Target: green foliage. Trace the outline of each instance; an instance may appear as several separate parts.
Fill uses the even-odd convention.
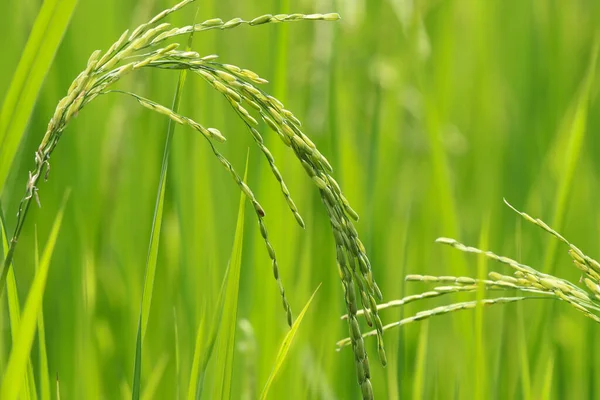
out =
[[[19,328],[21,316],[21,310],[16,280],[12,266],[11,266],[7,276],[7,290],[8,310],[10,321],[11,335],[11,339],[14,343],[17,339],[19,332]],[[33,369],[30,361],[28,361],[26,374],[23,378],[23,387],[21,390],[24,392],[23,397],[27,399],[36,398],[35,383],[33,373]],[[2,239],[3,254],[7,254],[9,248],[3,213],[0,212],[0,235]]]
[[[372,361],[378,346],[373,337],[364,340],[374,397],[380,399],[455,397],[468,400],[483,392],[491,398],[600,398],[597,324],[554,295],[454,282],[404,282],[405,275],[489,279],[489,270],[510,276],[511,268],[481,255],[470,255],[432,243],[436,237],[451,237],[510,258],[570,282],[589,295],[586,272],[575,268],[563,244],[531,229],[499,201],[504,197],[552,226],[592,258],[597,259],[599,139],[598,66],[592,63],[600,10],[598,2],[507,1],[367,0],[328,2],[200,0],[166,17],[172,28],[190,25],[196,6],[201,6],[198,21],[206,20],[192,49],[204,63],[206,74],[188,73],[179,109],[171,105],[179,71],[143,66],[110,87],[137,95],[189,119],[172,136],[155,279],[139,374],[140,397],[172,398],[213,396],[222,305],[221,288],[231,251],[241,186],[208,145],[200,127],[217,127],[227,142],[214,141],[214,149],[240,173],[250,147],[248,185],[261,207],[288,304],[283,306],[278,283],[271,279],[273,264],[255,215],[247,216],[236,320],[244,320],[244,331],[237,327],[231,376],[231,398],[257,399],[273,368],[281,338],[287,334],[287,310],[299,312],[318,283],[323,283],[268,394],[272,398],[346,399],[360,397],[351,349],[335,352],[335,342],[348,335],[347,322],[339,319],[347,307],[336,269],[336,245],[320,195],[290,146],[244,98],[241,103],[256,124],[209,81],[233,64],[255,72],[253,86],[278,98],[302,125],[297,127],[326,156],[353,209],[362,216],[356,226],[386,303],[427,291],[427,296],[379,311],[384,325],[448,304],[470,302],[465,312],[428,319],[427,326],[411,323],[385,333],[387,369]],[[48,182],[38,181],[41,210],[33,200],[13,258],[16,287],[23,305],[34,278],[35,227],[47,239],[66,187],[73,191],[55,249],[42,305],[51,398],[131,398],[135,345],[150,238],[169,118],[116,93],[96,98],[69,121],[50,160],[52,167]],[[50,118],[95,49],[106,51],[128,26],[135,28],[174,1],[110,0],[78,3],[76,11],[54,16],[72,19],[50,69],[48,61],[35,63],[47,78],[29,82],[35,102],[17,109],[22,132],[8,137],[19,146],[0,194],[9,236],[17,225],[15,215],[37,150]],[[42,1],[0,1],[0,37],[5,38],[0,66],[0,97],[7,98]],[[257,15],[339,11],[343,19],[335,23],[276,24],[220,30]],[[0,372],[5,373],[12,346],[6,295],[0,308]],[[44,387],[38,343],[41,325],[29,356],[40,398]],[[138,54],[181,43],[176,52],[184,53],[189,30]],[[549,297],[487,307],[482,301],[499,297]],[[356,318],[362,333],[370,329],[359,312]],[[57,46],[44,45],[42,54],[55,53]],[[141,57],[121,60],[123,64],[142,62]],[[359,309],[363,297],[355,289]]]
[[[319,286],[311,296],[294,323],[284,338],[278,351],[272,371],[268,378],[260,397],[261,400],[266,399],[273,382],[276,378],[286,359],[292,344],[302,321],[310,305],[320,286]]]
[[[62,207],[58,212],[45,248],[40,261],[40,266],[32,283],[18,327],[18,333],[14,337],[13,344],[7,365],[5,370],[0,389],[0,397],[4,399],[15,399],[19,398],[23,376],[25,375],[30,358],[29,356],[33,342],[37,323],[42,305],[51,260],[62,222],[66,197]],[[35,392],[29,392],[30,398],[37,398]]]
[[[214,383],[213,394],[212,398],[230,399],[231,395],[233,367],[237,321],[237,316],[242,257],[244,230],[244,222],[246,199],[245,193],[241,193],[235,235],[227,272],[227,278],[225,286],[223,309],[223,314],[220,320],[219,336],[217,346],[217,355],[215,367],[216,377]],[[247,158],[246,165],[245,181],[248,173],[248,160]]]
[[[79,0],[51,0],[44,1],[36,19],[5,98],[0,113],[0,194],[3,191],[9,171],[33,109],[45,77],[49,70],[57,50]]]

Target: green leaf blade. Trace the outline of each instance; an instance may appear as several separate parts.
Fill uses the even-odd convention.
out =
[[[18,336],[21,316],[21,311],[16,279],[14,272],[13,264],[11,262],[7,275],[7,295],[9,316],[11,331],[11,337],[14,342]],[[36,398],[35,380],[34,379],[33,368],[30,359],[28,362],[26,375],[24,377],[23,386],[22,390],[26,399],[31,399]],[[2,239],[2,243],[4,254],[7,254],[9,248],[8,241],[8,237],[2,215],[0,218],[0,227]]]
[[[40,261],[40,266],[39,270],[36,274],[27,298],[19,327],[19,331],[10,354],[8,364],[3,377],[0,392],[0,398],[8,400],[15,400],[18,398],[22,381],[21,379],[26,372],[29,357],[35,334],[39,313],[42,307],[43,300],[50,263],[63,218],[65,205],[63,204],[56,217],[47,243]]]
[[[314,298],[321,285],[319,285],[312,295],[286,335],[281,345],[274,364],[273,369],[268,378],[260,397],[261,400],[266,399],[271,386],[279,372],[285,360],[302,321]]]
[[[45,77],[50,67],[77,4],[79,0],[48,0],[43,2],[20,60],[3,103],[0,115],[0,193],[2,193],[11,165],[23,135]]]
[[[215,368],[217,372],[214,389],[213,398],[224,399],[229,399],[231,394],[231,389],[233,369],[234,349],[237,321],[237,314],[243,245],[245,209],[246,195],[242,192],[240,196],[240,200],[234,241],[228,271],[227,281],[225,289],[225,296],[220,331],[217,355],[219,355]],[[246,163],[245,182],[248,172],[248,157]]]

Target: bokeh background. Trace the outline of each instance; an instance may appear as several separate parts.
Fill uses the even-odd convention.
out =
[[[505,267],[434,244],[436,237],[448,236],[489,249],[576,282],[580,278],[561,245],[537,228],[522,222],[503,204],[502,199],[554,226],[594,258],[600,256],[600,179],[600,107],[594,49],[600,18],[600,2],[589,0],[220,0],[199,0],[199,20],[292,12],[340,12],[342,20],[335,23],[301,23],[196,34],[193,48],[202,54],[218,54],[221,61],[249,68],[271,81],[266,87],[304,122],[305,130],[332,163],[343,190],[361,217],[358,226],[386,301],[426,290],[427,285],[403,282],[407,273],[483,276],[488,269],[508,272]],[[44,305],[50,376],[59,378],[62,398],[125,398],[130,396],[139,308],[167,121],[126,98],[104,96],[88,106],[67,129],[52,159],[51,179],[39,188],[43,209],[33,208],[15,257],[16,275],[22,305],[34,277],[34,226],[43,245],[67,187],[71,194],[51,267]],[[444,316],[386,333],[389,367],[379,367],[373,339],[368,340],[376,398],[519,398],[600,398],[600,328],[565,304],[527,302]],[[181,111],[208,126],[216,126],[230,139],[218,148],[242,171],[249,151],[248,182],[267,211],[267,221],[293,311],[297,314],[318,285],[322,283],[271,393],[272,398],[351,399],[359,396],[350,349],[336,352],[335,342],[347,335],[342,291],[334,259],[334,246],[326,215],[317,192],[297,161],[273,134],[264,133],[308,227],[298,228],[263,157],[225,100],[197,77],[188,76]],[[196,332],[200,323],[208,336],[234,237],[239,190],[195,131],[177,126],[172,150],[155,290],[144,349],[142,387],[156,383],[153,399],[186,397]],[[94,49],[106,49],[127,28],[133,28],[174,2],[163,0],[80,1],[48,74],[1,199],[11,229],[36,148],[57,103]],[[285,317],[253,213],[247,210],[238,316],[242,322],[236,336],[233,398],[255,398],[265,383],[286,330]],[[0,5],[0,97],[4,97],[42,1],[36,0],[3,0]],[[178,75],[168,71],[141,71],[118,84],[166,105],[171,103]],[[382,312],[384,323],[466,296],[457,296]],[[10,341],[5,295],[1,311],[0,367],[6,365]],[[169,19],[180,26],[193,21],[195,5]],[[37,375],[37,341],[32,356]],[[588,97],[585,93],[585,79],[592,79]]]

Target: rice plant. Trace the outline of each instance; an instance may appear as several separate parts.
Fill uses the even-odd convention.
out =
[[[554,300],[564,302],[594,321],[600,324],[600,263],[584,253],[577,247],[541,220],[518,210],[505,200],[505,204],[527,221],[539,227],[567,246],[569,255],[574,265],[582,274],[579,285],[558,277],[541,272],[534,268],[507,257],[498,255],[492,252],[465,245],[454,239],[440,237],[435,241],[466,253],[480,255],[507,266],[513,271],[512,276],[493,271],[489,273],[488,279],[477,279],[469,277],[414,275],[406,275],[406,281],[439,285],[428,291],[377,305],[379,311],[426,299],[457,293],[476,293],[481,288],[493,293],[502,292],[520,292],[520,296],[493,297],[445,305],[419,312],[412,316],[387,324],[383,327],[383,331],[396,327],[457,311],[473,309],[479,306],[489,306],[531,300]],[[350,344],[350,338],[338,341],[338,347],[342,348]],[[376,335],[376,330],[362,334],[365,337]],[[362,315],[363,309],[356,314]],[[585,286],[586,290],[579,286]]]
[[[305,224],[271,153],[257,129],[259,119],[276,134],[302,165],[319,192],[329,218],[336,247],[338,270],[344,290],[351,344],[354,351],[358,382],[364,399],[373,399],[370,368],[357,317],[359,297],[363,308],[363,314],[369,326],[374,326],[377,333],[379,354],[382,364],[386,363],[383,341],[383,327],[378,314],[377,301],[382,301],[382,295],[375,281],[365,248],[352,221],[358,221],[358,214],[353,210],[333,176],[331,164],[304,132],[300,120],[277,99],[259,87],[268,82],[253,71],[233,65],[219,62],[216,55],[201,55],[191,50],[180,50],[180,44],[172,41],[194,32],[213,30],[228,30],[244,25],[252,26],[301,21],[337,21],[339,14],[293,14],[263,15],[250,20],[236,18],[226,21],[217,18],[191,25],[178,27],[162,21],[168,16],[190,4],[195,0],[184,0],[131,31],[125,31],[107,51],[97,50],[90,56],[85,69],[75,78],[66,95],[58,104],[34,157],[35,164],[29,175],[24,195],[18,207],[17,220],[0,276],[0,292],[4,287],[8,271],[32,202],[40,204],[38,185],[41,179],[47,180],[50,172],[50,160],[67,126],[94,99],[106,95],[122,95],[130,97],[140,105],[177,123],[195,130],[204,137],[215,158],[231,175],[235,183],[253,205],[261,234],[269,256],[288,324],[292,326],[293,320],[292,313],[279,271],[279,263],[266,226],[266,213],[251,189],[240,176],[231,163],[219,150],[219,144],[226,141],[225,135],[215,128],[209,127],[139,94],[113,88],[120,80],[143,69],[186,70],[198,76],[225,98],[235,113],[243,122],[269,166],[290,211],[303,229]]]

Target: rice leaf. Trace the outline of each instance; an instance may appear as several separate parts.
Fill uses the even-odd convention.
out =
[[[424,321],[421,327],[419,337],[415,365],[413,389],[413,394],[412,399],[416,400],[425,398],[424,394],[426,371],[425,372],[428,346],[428,321]]]
[[[525,322],[521,303],[519,304],[518,311],[518,349],[520,365],[520,370],[522,397],[524,400],[528,400],[532,399],[531,387],[530,366],[528,351],[527,341],[525,333]]]
[[[321,285],[320,284],[311,296],[303,309],[294,322],[292,326],[285,336],[279,350],[272,370],[268,378],[260,397],[261,400],[266,399],[271,386],[285,361],[290,348],[302,321],[309,307]]]
[[[190,377],[190,386],[188,389],[188,400],[193,400],[195,395],[195,399],[199,400],[203,392],[204,379],[208,365],[214,351],[216,340],[220,331],[222,318],[224,313],[224,309],[226,289],[231,265],[228,265],[221,285],[216,311],[213,318],[211,331],[208,340],[207,345],[202,349],[200,348],[202,341],[202,326],[199,327],[199,331],[197,332],[196,345],[194,352],[194,358],[202,356],[202,359],[199,363],[199,370],[195,376],[192,371]],[[193,379],[197,380],[195,388],[191,388]]]
[[[165,192],[171,143],[176,124],[170,118],[168,126],[163,155],[159,184],[152,226],[145,276],[140,319],[141,335],[139,332],[137,337],[139,341],[136,346],[136,358],[134,368],[134,381],[132,393],[133,399],[138,400],[140,395],[141,375],[141,362],[143,341],[145,337],[149,317],[155,278],[161,229],[162,225]],[[174,97],[172,109],[176,114],[179,109],[181,101],[181,95],[187,74],[187,70],[182,70],[179,75],[178,83]],[[190,48],[193,35],[193,31],[189,38],[188,49]]]
[[[176,383],[176,398],[179,399],[180,397],[180,350],[179,335],[179,331],[177,321],[177,317],[176,310],[174,307],[173,311],[174,329],[174,334],[175,356],[175,361]]]
[[[39,369],[40,391],[40,396],[41,400],[51,400],[50,381],[46,343],[43,307],[41,307],[38,317],[38,330],[39,352]],[[35,258],[35,266],[36,274],[40,267],[39,248],[37,233],[37,228],[35,234],[34,254]]]
[[[9,317],[11,329],[11,337],[14,343],[19,333],[19,328],[21,316],[20,303],[17,288],[16,278],[14,273],[14,269],[11,263],[7,276],[7,294]],[[22,392],[23,390],[23,396],[27,399],[36,399],[36,393],[33,369],[30,358],[27,364],[27,371],[24,377]],[[8,237],[5,226],[4,220],[4,216],[0,214],[0,227],[2,239],[3,253],[7,254],[9,246],[8,245]]]
[[[2,193],[11,165],[26,127],[45,77],[49,69],[66,30],[78,0],[47,0],[43,3],[34,23],[32,30],[14,75],[0,111],[0,193]]]
[[[476,337],[475,356],[476,362],[475,391],[477,398],[485,398],[485,394],[488,390],[487,384],[488,380],[486,350],[486,342],[484,336],[484,309],[482,301],[485,296],[485,285],[478,285],[476,298],[478,302],[475,312],[475,327]],[[479,248],[489,248],[490,217],[485,218],[480,234],[479,243]],[[487,265],[488,257],[479,255],[477,265],[477,275],[479,280],[485,280],[487,276]]]
[[[136,347],[134,364],[134,368],[132,390],[131,394],[133,400],[140,400],[141,382],[141,363],[142,341],[142,332],[141,325],[142,327],[141,313],[138,322],[138,326],[136,338]]]
[[[554,355],[550,355],[549,359],[546,365],[544,376],[542,392],[541,399],[551,399],[552,386],[554,373],[554,364],[555,360]]]
[[[168,358],[165,354],[155,366],[149,378],[141,397],[142,400],[150,400],[156,398],[156,392],[159,384],[164,374],[167,364]]]
[[[12,400],[18,398],[22,382],[23,376],[26,373],[29,357],[35,334],[36,324],[42,304],[50,263],[62,221],[66,200],[66,196],[63,204],[56,217],[47,243],[40,261],[40,267],[34,279],[26,301],[19,328],[19,332],[14,342],[9,358],[8,364],[5,371],[0,390],[0,397],[4,400]]]
[[[235,338],[237,323],[237,312],[239,292],[239,286],[243,243],[246,194],[242,191],[240,199],[235,236],[229,264],[222,317],[219,335],[219,339],[217,352],[218,358],[215,366],[216,376],[214,383],[214,392],[212,398],[219,399],[229,399],[231,394]],[[246,181],[248,170],[248,158],[247,156],[244,181]]]
[[[200,360],[201,354],[203,349],[202,346],[204,339],[204,319],[201,320],[197,329],[195,345],[191,371],[190,376],[188,388],[188,400],[193,400],[196,395],[199,383],[199,376]],[[220,314],[219,310],[216,312]]]

